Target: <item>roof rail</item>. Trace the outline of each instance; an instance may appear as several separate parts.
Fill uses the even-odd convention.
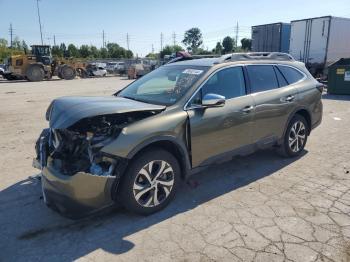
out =
[[[290,61],[294,61],[294,58],[290,55],[286,53],[276,52],[252,52],[250,53],[234,53],[221,56],[218,62],[220,63],[234,61],[240,61],[259,60],[271,60]]]

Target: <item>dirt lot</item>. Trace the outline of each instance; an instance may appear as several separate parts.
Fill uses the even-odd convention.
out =
[[[108,95],[130,82],[114,77],[100,79],[88,79],[68,81],[53,81],[36,83],[0,81],[0,166],[1,170],[0,195],[0,261],[69,261],[73,260],[90,261],[171,261],[321,261],[350,261],[350,97],[324,95],[324,117],[322,125],[312,133],[303,156],[297,159],[283,159],[270,150],[260,152],[245,158],[238,158],[208,169],[193,177],[192,183],[183,185],[174,202],[163,211],[148,217],[139,217],[121,209],[80,221],[68,220],[47,208],[41,198],[39,181],[27,178],[38,173],[31,165],[34,154],[34,143],[42,128],[48,126],[43,115],[52,98],[68,95]]]

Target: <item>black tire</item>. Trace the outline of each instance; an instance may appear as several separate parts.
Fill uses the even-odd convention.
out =
[[[284,156],[285,157],[296,157],[300,155],[303,151],[306,144],[309,133],[310,128],[307,122],[304,117],[298,114],[296,114],[290,121],[287,128],[283,139],[283,143],[280,146],[278,151],[280,155]],[[298,129],[298,123],[302,123],[304,127],[304,131],[302,131],[302,127],[303,126],[299,125],[300,129],[300,137],[304,136],[306,138],[302,139],[295,135],[295,131],[293,136],[293,134],[292,128],[297,127],[293,129]]]
[[[118,188],[118,193],[117,198],[125,208],[132,212],[143,215],[148,215],[156,212],[166,207],[174,197],[180,182],[180,168],[177,160],[170,152],[156,148],[154,149],[145,151],[135,156],[135,158],[127,169]],[[145,179],[140,180],[142,176],[141,170],[145,170],[145,168],[151,161],[155,161],[153,165],[152,172],[149,174],[155,184],[152,185]],[[155,175],[164,161],[168,164],[163,170],[169,170],[169,165],[173,170],[159,176],[169,176],[167,180],[163,180],[163,178],[156,180]],[[173,182],[172,187],[165,186],[157,184],[157,181]],[[138,200],[136,199],[138,194],[145,189],[150,189],[147,193],[141,194]],[[141,190],[134,188],[141,184],[139,183],[143,183]],[[150,201],[152,206],[147,206],[148,200],[152,198]],[[155,205],[155,195],[159,204]],[[163,196],[163,199],[159,200],[159,196]],[[142,205],[142,201],[147,202]],[[165,188],[169,194],[166,193]]]
[[[60,71],[62,78],[66,80],[71,80],[75,78],[76,76],[76,72],[74,68],[70,66],[66,65],[62,66],[62,67]]]
[[[33,82],[42,81],[44,79],[45,75],[45,73],[42,67],[38,65],[30,65],[27,70],[26,73],[26,77],[29,81]]]

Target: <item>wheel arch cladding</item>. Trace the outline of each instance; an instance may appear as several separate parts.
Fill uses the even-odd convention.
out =
[[[311,120],[311,114],[305,109],[301,109],[297,111],[296,111],[294,115],[298,115],[302,116],[306,120],[308,127],[308,135],[310,134],[311,130],[312,123]]]
[[[167,137],[158,138],[156,139],[150,140],[143,143],[130,152],[128,156],[129,159],[132,159],[138,155],[154,148],[159,148],[167,151],[173,155],[177,160],[180,166],[181,172],[181,179],[185,179],[188,173],[191,168],[190,161],[187,149],[184,145],[181,145],[175,138]]]

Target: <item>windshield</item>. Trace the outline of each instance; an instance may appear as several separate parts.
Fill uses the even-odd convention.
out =
[[[176,65],[172,65],[170,66],[163,66],[147,74],[138,80],[128,86],[117,95],[119,96],[148,103],[166,105],[171,105],[177,102],[188,90],[209,68],[204,66]]]

